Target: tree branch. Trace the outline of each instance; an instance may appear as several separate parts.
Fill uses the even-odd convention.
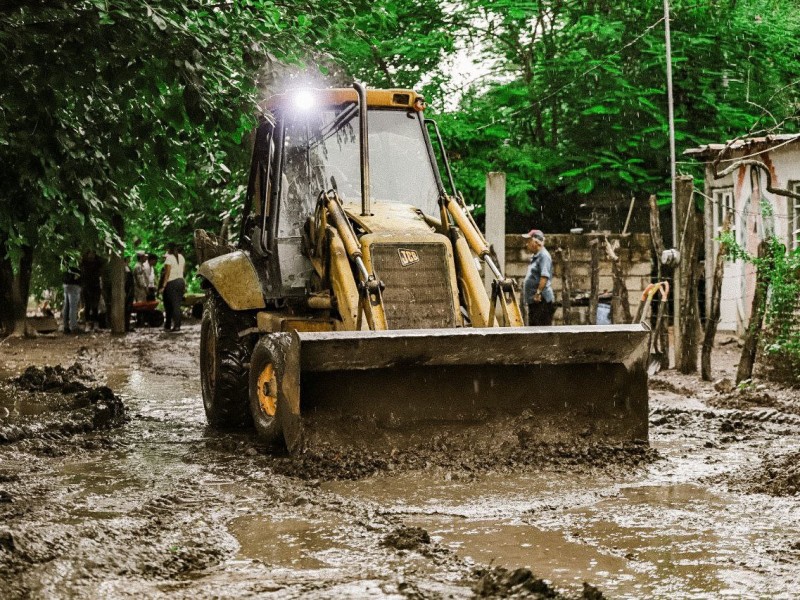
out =
[[[717,164],[712,164],[713,168],[714,178],[719,179],[727,175],[742,166],[749,166],[757,168],[765,173],[767,184],[766,188],[768,192],[776,195],[800,199],[800,194],[781,188],[776,188],[772,186],[772,175],[766,164],[761,161],[753,159],[743,159],[735,162],[718,173],[716,169]]]

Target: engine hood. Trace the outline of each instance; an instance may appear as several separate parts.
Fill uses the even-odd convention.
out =
[[[362,216],[360,204],[344,202],[343,207],[348,217],[368,233],[431,233],[433,230],[419,209],[410,204],[382,201],[372,201],[371,209],[373,214],[369,216]]]

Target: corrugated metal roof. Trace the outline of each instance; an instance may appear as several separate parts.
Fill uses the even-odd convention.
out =
[[[740,150],[766,150],[772,147],[800,140],[800,134],[776,134],[766,136],[745,138],[737,140],[728,146],[729,150],[735,151]],[[682,153],[689,156],[700,157],[714,156],[726,148],[727,144],[716,143],[688,149]]]

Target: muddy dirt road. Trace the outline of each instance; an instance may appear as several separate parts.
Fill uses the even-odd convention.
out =
[[[610,598],[795,597],[800,577],[800,391],[755,385],[743,390],[720,389],[671,373],[655,377],[651,387],[651,450],[627,448],[585,453],[564,449],[548,460],[522,453],[495,463],[471,457],[350,457],[347,461],[273,459],[250,434],[218,435],[205,427],[198,377],[198,328],[192,325],[180,336],[144,331],[113,340],[108,335],[11,340],[0,346],[0,597],[294,597],[467,598],[479,595],[553,596],[545,580],[566,597],[599,597],[586,581]],[[726,362],[730,377],[736,345],[719,346],[715,365]],[[65,370],[25,371],[29,366],[62,365]]]

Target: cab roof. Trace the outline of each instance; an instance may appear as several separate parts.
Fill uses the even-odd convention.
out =
[[[311,98],[316,106],[335,106],[347,103],[356,103],[358,98],[356,91],[352,88],[328,88],[326,89],[301,89],[272,96],[266,102],[265,108],[271,112],[284,107],[294,105],[302,94],[306,99]],[[418,100],[424,100],[421,95],[412,90],[406,89],[367,89],[367,103],[369,107],[406,109],[414,108]]]

